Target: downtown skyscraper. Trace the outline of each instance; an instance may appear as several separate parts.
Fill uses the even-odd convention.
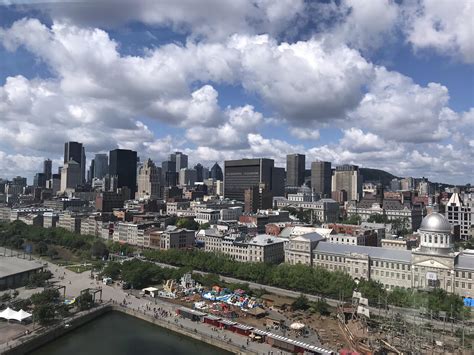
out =
[[[85,150],[82,143],[74,142],[66,142],[64,149],[64,164],[65,164],[72,160],[79,164],[80,174],[81,174],[80,179],[81,183],[84,183],[86,179],[86,161]]]
[[[135,196],[137,188],[137,152],[135,151],[123,149],[116,149],[109,152],[109,175],[117,177],[117,188],[128,187],[130,190],[130,196]]]

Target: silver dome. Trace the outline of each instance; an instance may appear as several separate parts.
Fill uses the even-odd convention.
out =
[[[433,212],[425,217],[422,221],[421,225],[419,229],[423,231],[432,232],[451,233],[451,225],[448,221],[446,217],[439,213]]]

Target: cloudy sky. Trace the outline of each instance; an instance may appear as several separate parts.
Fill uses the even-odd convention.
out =
[[[47,1],[5,1],[0,9],[0,178],[19,174],[31,177],[47,156],[57,165],[61,162],[64,142],[70,140],[84,142],[88,157],[119,147],[137,150],[141,157],[162,161],[173,149],[189,153],[190,164],[200,162],[208,165],[228,159],[247,157],[271,157],[282,167],[287,153],[305,153],[309,162],[318,159],[384,169],[399,176],[426,176],[432,180],[459,184],[474,183],[474,2],[470,0],[421,0],[417,1],[363,0],[312,1],[294,0],[165,0]]]

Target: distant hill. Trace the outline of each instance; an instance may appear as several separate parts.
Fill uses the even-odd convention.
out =
[[[392,175],[392,174],[382,170],[377,169],[365,168],[359,168],[360,172],[363,177],[363,180],[366,181],[380,182],[385,186],[390,185],[390,181],[395,178],[399,178],[396,176]]]

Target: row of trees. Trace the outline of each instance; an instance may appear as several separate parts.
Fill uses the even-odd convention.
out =
[[[56,247],[60,246],[69,249],[82,258],[89,259],[106,257],[109,253],[108,247],[104,243],[93,236],[89,235],[80,235],[61,228],[45,228],[34,226],[30,226],[20,221],[15,221],[11,223],[0,223],[0,246],[16,249],[24,249],[28,245],[32,246],[32,251],[41,256],[45,255],[54,258],[58,253]]]
[[[373,280],[363,280],[357,285],[351,277],[346,273],[339,271],[332,272],[320,267],[315,268],[300,264],[296,265],[281,264],[277,265],[261,263],[241,263],[221,254],[213,254],[196,250],[190,251],[168,250],[166,251],[147,251],[143,254],[150,260],[191,269],[199,270],[236,278],[265,285],[278,287],[329,298],[351,300],[352,292],[357,288],[366,297],[372,306],[388,304],[404,307],[424,307],[436,314],[441,311],[452,312],[453,316],[460,317],[463,310],[463,303],[462,298],[440,289],[430,292],[421,292],[397,288],[388,292],[381,283]]]

